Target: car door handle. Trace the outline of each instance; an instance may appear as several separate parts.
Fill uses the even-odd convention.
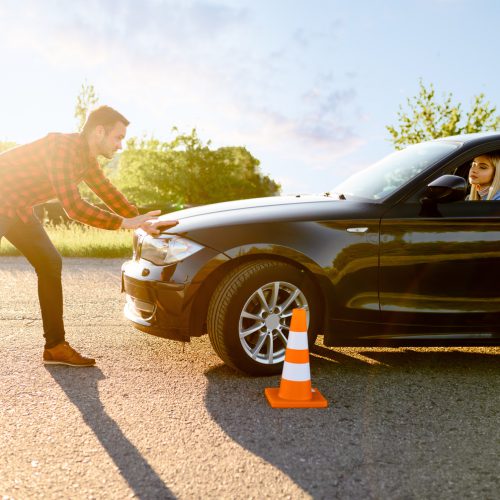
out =
[[[368,231],[368,227],[351,227],[346,229],[348,232],[355,233],[363,233],[367,231]]]

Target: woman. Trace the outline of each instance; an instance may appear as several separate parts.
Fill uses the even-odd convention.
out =
[[[469,171],[469,181],[471,185],[471,190],[468,199],[477,201],[484,200],[500,200],[500,152],[485,154],[474,158]]]

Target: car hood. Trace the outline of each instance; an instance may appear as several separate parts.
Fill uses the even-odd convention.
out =
[[[322,195],[299,195],[295,196],[283,196],[249,199],[205,205],[173,212],[160,216],[159,220],[179,220],[179,225],[163,232],[173,234],[186,234],[194,230],[237,225],[245,225],[259,223],[277,222],[288,220],[308,220],[324,213],[327,207],[345,204],[337,199]]]
[[[297,195],[295,196],[270,196],[266,198],[253,198],[244,200],[228,201],[221,203],[214,203],[210,205],[202,205],[198,207],[188,208],[160,216],[161,220],[177,219],[179,221],[193,217],[204,216],[211,214],[219,214],[224,212],[245,211],[250,211],[262,209],[275,207],[280,211],[278,207],[291,208],[302,205],[312,203],[331,202],[336,200],[324,195]]]
[[[247,245],[266,244],[286,245],[300,233],[307,241],[313,236],[312,227],[330,230],[335,221],[340,221],[341,233],[345,232],[345,221],[362,220],[364,225],[368,224],[367,217],[377,224],[384,209],[383,205],[371,202],[345,200],[319,195],[301,195],[241,200],[197,207],[162,215],[159,220],[179,220],[178,225],[162,232],[164,233],[186,237],[202,245],[221,252]]]
[[[269,207],[273,207],[287,205],[298,205],[315,202],[333,201],[335,199],[322,195],[297,195],[295,196],[281,196],[247,199],[203,205],[178,211],[163,215],[159,218],[163,220],[173,219],[182,220],[193,217],[232,211],[248,210]]]

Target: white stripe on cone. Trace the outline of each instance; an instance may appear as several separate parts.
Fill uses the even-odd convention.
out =
[[[300,382],[309,381],[310,379],[310,368],[309,363],[292,363],[285,361],[283,366],[282,379],[290,381]]]
[[[308,337],[306,332],[300,332],[290,331],[287,344],[287,348],[298,350],[308,350]]]

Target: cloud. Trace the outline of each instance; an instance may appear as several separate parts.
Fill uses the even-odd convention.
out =
[[[261,43],[251,3],[245,9],[207,1],[116,0],[107,2],[92,0],[63,3],[57,0],[31,1],[4,0],[1,5],[0,44],[36,54],[54,69],[91,76],[89,83],[95,84],[98,94],[108,102],[113,99],[138,116],[132,118],[133,123],[148,123],[160,135],[174,124],[186,129],[197,127],[219,144],[244,144],[264,158],[267,151],[286,160],[302,161],[315,168],[329,168],[334,160],[359,148],[363,141],[357,136],[355,124],[359,117],[353,110],[356,105],[355,75],[339,75],[328,65],[312,65],[313,56],[335,43],[335,31],[339,25],[333,22],[327,32],[297,28],[280,34],[276,40],[267,33],[269,42]]]
[[[93,0],[63,4],[56,0],[47,0],[43,3],[30,0],[19,3],[7,0],[3,7],[1,25],[12,45],[29,47],[41,54],[49,60],[61,62],[69,59],[69,54],[73,54],[80,64],[97,65],[115,55],[115,50],[121,50],[124,57],[130,52],[146,57],[156,57],[160,54],[176,59],[192,50],[202,50],[208,41],[212,44],[224,33],[245,21],[246,10],[205,2],[189,2],[144,0],[140,2],[133,0],[125,0],[105,2]]]
[[[318,120],[314,118],[319,112],[313,108],[309,114],[301,114],[298,118],[267,108],[250,107],[244,110],[246,121],[246,129],[229,129],[216,130],[218,138],[224,137],[237,143],[248,145],[250,143],[257,152],[266,150],[273,153],[274,157],[280,157],[285,161],[301,162],[309,168],[319,170],[330,169],[339,158],[345,157],[363,145],[365,141],[356,134],[352,128],[339,122],[332,116]]]
[[[303,100],[308,104],[310,108],[301,121],[299,129],[304,135],[319,143],[326,141],[336,142],[351,138],[355,135],[354,131],[347,118],[346,108],[350,108],[356,97],[356,92],[354,87],[330,91],[319,90],[315,88],[307,92],[303,96]]]

